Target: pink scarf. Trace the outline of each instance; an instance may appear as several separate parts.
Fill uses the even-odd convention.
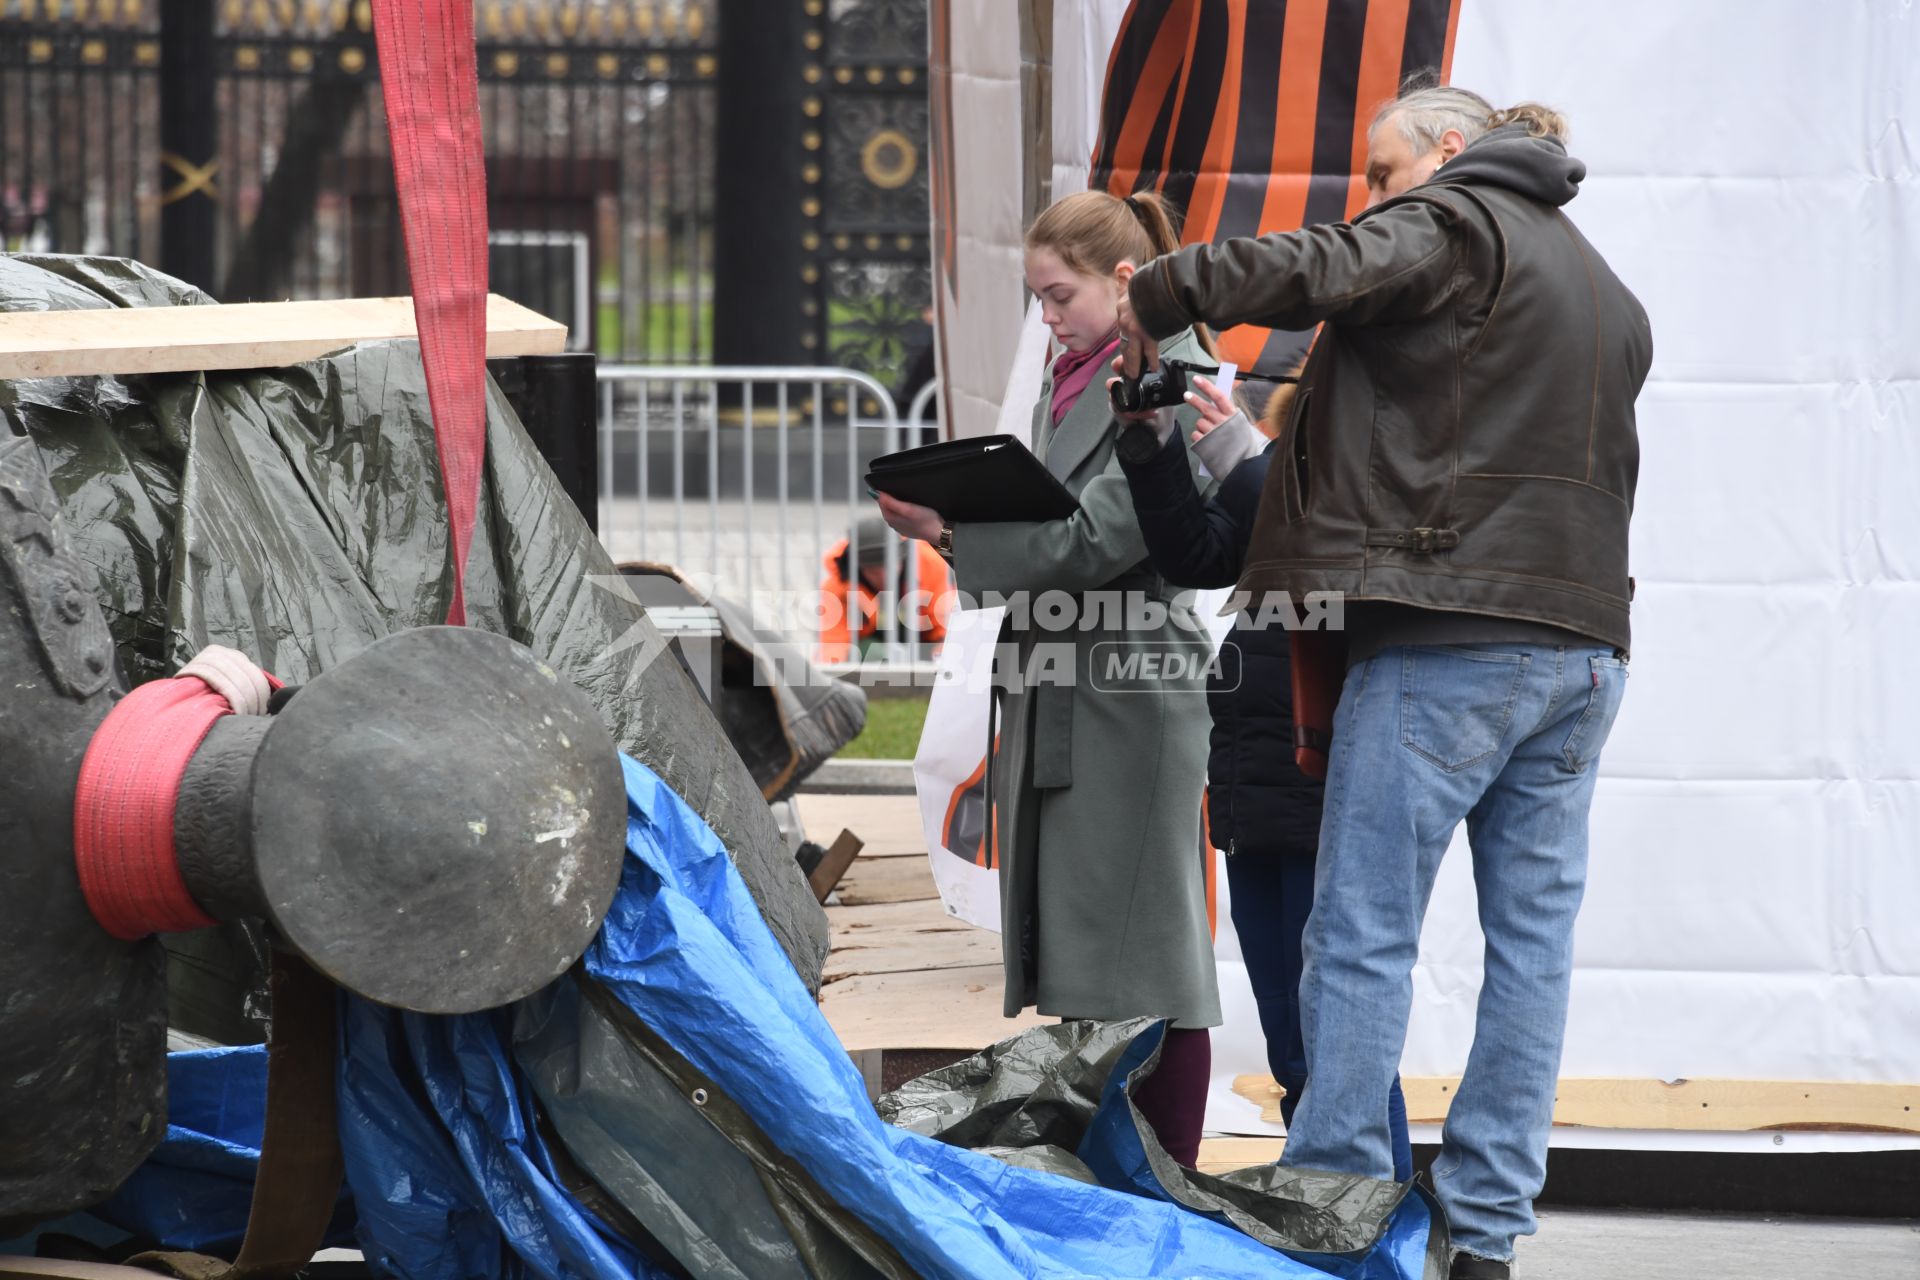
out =
[[[1053,366],[1052,424],[1057,427],[1073,407],[1081,395],[1098,376],[1105,371],[1120,343],[1117,337],[1103,347],[1083,353],[1067,352],[1058,357]]]

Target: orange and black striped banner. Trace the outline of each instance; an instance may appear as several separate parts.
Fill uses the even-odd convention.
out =
[[[1188,212],[1183,237],[1189,244],[1268,233],[1351,217],[1363,207],[1367,126],[1375,106],[1392,97],[1405,76],[1430,67],[1447,79],[1461,0],[1132,0],[1109,58],[1089,186],[1118,194],[1157,189]],[[1280,373],[1299,361],[1307,336],[1242,326],[1222,334],[1223,358],[1259,372]]]

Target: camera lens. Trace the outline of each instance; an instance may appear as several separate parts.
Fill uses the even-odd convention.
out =
[[[1157,370],[1142,375],[1138,382],[1137,396],[1141,409],[1156,409],[1165,406],[1168,402],[1164,397],[1167,381],[1162,371]]]

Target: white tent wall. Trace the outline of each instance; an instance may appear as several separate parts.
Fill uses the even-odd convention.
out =
[[[1057,197],[1086,189],[1099,125],[1101,96],[1110,56],[1128,7],[1127,0],[1054,0],[1053,191]]]
[[[1920,21],[1911,5],[1567,4],[1464,0],[1452,79],[1500,104],[1538,98],[1563,109],[1589,176],[1569,213],[1649,309],[1657,357],[1638,410],[1642,460],[1632,539],[1635,644],[1629,693],[1601,766],[1564,1076],[1920,1083],[1920,670],[1909,656],[1920,617],[1920,348],[1905,312],[1920,286],[1920,160],[1914,149]],[[1405,1065],[1409,1074],[1450,1074],[1464,1063],[1479,969],[1470,872],[1462,841],[1449,858],[1430,910]]]
[[[1569,213],[1649,309],[1657,352],[1652,377],[1639,403],[1642,465],[1633,531],[1635,645],[1629,694],[1602,763],[1563,1077],[1920,1083],[1920,663],[1909,657],[1920,634],[1920,351],[1909,312],[1920,292],[1920,20],[1911,4],[1632,0],[1603,6],[1534,0],[1463,0],[1451,80],[1502,104],[1536,98],[1565,110],[1589,175]],[[1427,919],[1403,1070],[1410,1076],[1454,1076],[1466,1063],[1480,973],[1470,862],[1463,835],[1448,856]],[[1054,195],[1084,188],[1109,48],[1126,5],[1120,0],[1055,0]],[[1695,1134],[1560,1129],[1556,1144],[1799,1150],[1920,1145],[1904,1135]],[[1225,909],[1220,949],[1230,1022],[1216,1037],[1220,1078],[1267,1069]],[[1219,1096],[1209,1125],[1261,1133],[1250,1106]],[[1030,401],[1039,359],[1007,382]]]
[[[1100,99],[1109,55],[1127,8],[1127,0],[1056,0],[1053,7],[1051,192],[1054,199],[1086,188],[1093,145],[1098,131]],[[1009,325],[1001,342],[1010,348],[1002,366],[1008,371],[990,430],[1027,440],[1048,352],[1048,338],[1036,307],[1028,301],[1017,328]],[[1016,226],[1012,243],[1016,283],[1022,272],[1018,248],[1023,228]]]
[[[1020,244],[1023,226],[1022,77],[1021,24],[1008,20],[1012,0],[934,0],[932,21],[947,24],[948,39],[936,42],[929,75],[930,93],[944,95],[950,120],[952,191],[947,209],[935,208],[936,221],[951,216],[952,228],[935,225],[936,247],[946,232],[953,240],[952,274],[943,270],[938,246],[934,264],[935,302],[941,341],[938,347],[946,420],[955,436],[979,435],[994,431],[1024,305]]]

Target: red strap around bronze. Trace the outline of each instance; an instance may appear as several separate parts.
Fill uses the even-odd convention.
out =
[[[465,623],[464,572],[474,525],[485,449],[487,237],[484,157],[482,149],[472,0],[374,0],[373,12],[380,70],[418,332],[449,515],[454,588],[448,623]]]
[[[232,712],[226,700],[195,676],[149,681],[120,700],[95,732],[83,758],[76,791],[74,840],[75,860],[82,891],[94,919],[113,937],[131,941],[155,932],[180,932],[216,924],[191,896],[178,866],[173,831],[177,795],[188,763],[217,719]],[[277,689],[281,684],[269,674],[268,683]]]

